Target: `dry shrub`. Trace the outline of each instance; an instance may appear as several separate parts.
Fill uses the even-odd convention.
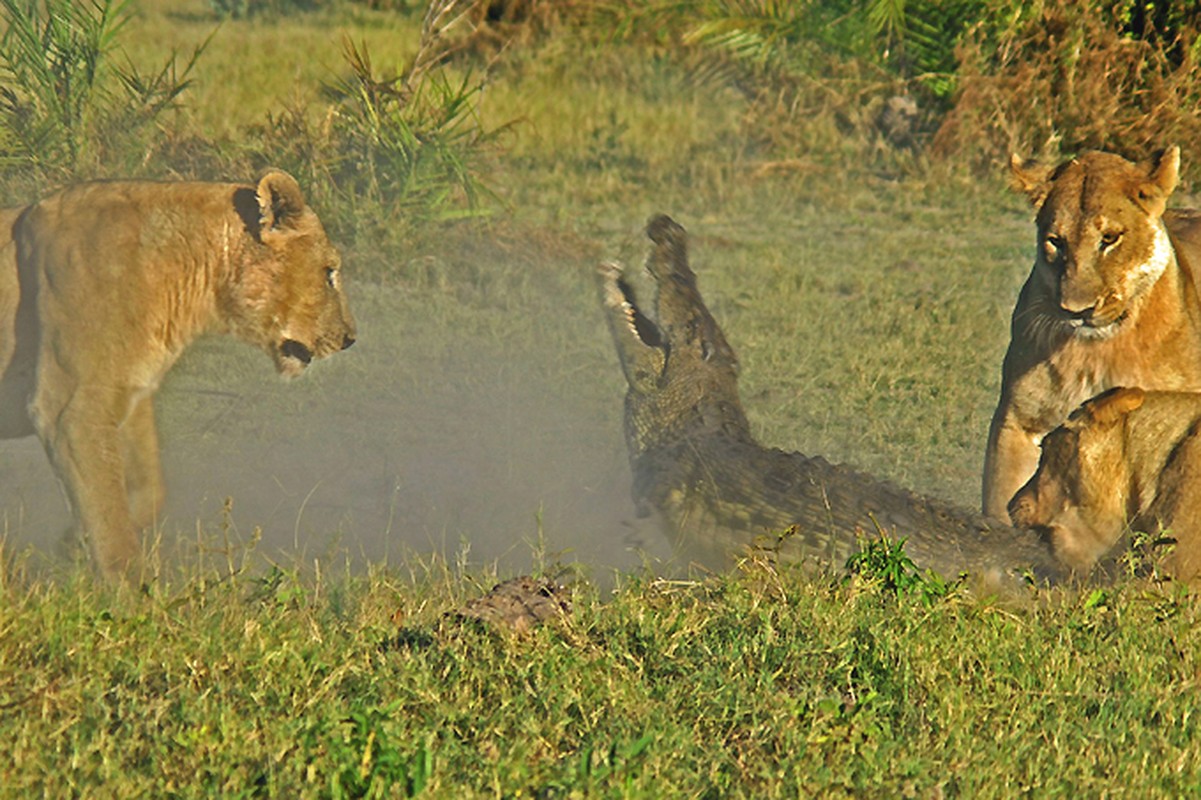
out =
[[[1201,156],[1201,75],[1196,72],[1194,34],[1181,25],[1175,32],[1145,32],[1140,38],[1123,31],[1123,21],[1114,16],[1112,3],[1051,1],[1031,6],[1006,27],[980,22],[966,35],[958,50],[960,64],[955,102],[932,141],[932,156],[963,161],[974,167],[989,166],[1013,152],[1052,158],[1086,149],[1105,149],[1140,158],[1173,142]]]

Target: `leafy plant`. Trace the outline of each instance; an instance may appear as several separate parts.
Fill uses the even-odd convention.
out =
[[[1177,540],[1170,530],[1162,530],[1155,533],[1132,531],[1127,548],[1118,556],[1117,563],[1121,574],[1127,578],[1147,577],[1159,581],[1165,580],[1160,568],[1161,560],[1177,546]]]
[[[770,0],[736,0],[703,4],[700,10],[701,21],[690,26],[683,37],[684,43],[698,45],[737,64],[749,67],[775,84],[824,77],[836,78],[839,66],[854,60],[875,67],[874,81],[898,80],[925,84],[932,93],[941,96],[948,94],[955,65],[955,47],[970,24],[987,4],[980,0],[956,0],[949,2],[886,0],[844,0],[827,3],[783,3]]]
[[[329,793],[334,797],[414,797],[423,792],[433,773],[434,767],[432,740],[426,740],[411,753],[405,753],[393,743],[389,732],[391,719],[400,710],[401,702],[395,702],[384,708],[371,707],[354,709],[337,729],[328,733],[324,743],[336,768],[330,775]]]
[[[115,44],[117,34],[127,21],[126,0],[109,0],[88,4],[57,0],[44,0],[40,5],[34,0],[0,0],[7,29],[0,43],[0,67],[3,71],[2,116],[7,164],[23,158],[41,164],[63,164],[72,168],[79,160],[100,91],[102,63]]]
[[[395,75],[380,75],[366,46],[345,38],[342,51],[350,74],[325,86],[334,102],[322,121],[315,125],[304,109],[295,109],[269,119],[270,133],[261,138],[276,143],[288,143],[284,152],[271,152],[269,160],[294,172],[309,183],[334,193],[327,204],[335,209],[329,220],[341,238],[386,244],[416,224],[483,216],[491,212],[487,202],[493,195],[480,178],[482,162],[501,131],[485,130],[477,111],[484,83],[470,72],[454,74],[445,63],[464,41],[459,33],[470,26],[474,0],[434,0],[424,16],[418,50],[406,68]]]
[[[893,540],[882,534],[877,538],[865,541],[859,551],[851,555],[845,564],[847,571],[877,583],[883,591],[897,595],[917,594],[927,604],[951,594],[957,584],[948,582],[937,574],[928,570],[924,572],[920,571],[904,549],[905,538]]]
[[[357,46],[347,40],[345,53],[353,75],[334,87],[340,100],[333,122],[333,133],[338,149],[339,164],[336,171],[339,185],[379,205],[390,219],[401,215],[426,219],[447,219],[482,214],[481,201],[486,191],[476,176],[473,161],[493,137],[483,130],[475,109],[482,86],[468,74],[457,80],[421,61],[421,53],[405,74],[391,78],[377,78],[365,46]]]
[[[697,51],[697,78],[738,85],[752,100],[751,124],[764,132],[775,149],[809,153],[854,148],[873,157],[896,151],[917,149],[918,110],[944,106],[954,87],[955,49],[978,0],[961,0],[951,3],[887,0],[843,0],[827,3],[784,3],[771,0],[735,0],[701,4],[697,20],[683,20],[682,44]],[[893,98],[903,98],[906,105],[902,132],[888,109]]]
[[[143,74],[127,58],[125,67],[113,62],[124,53],[117,40],[129,19],[128,0],[94,0],[84,3],[61,0],[0,0],[6,30],[0,41],[0,168],[33,172],[40,176],[68,176],[97,165],[105,154],[124,145],[175,103],[189,84],[189,75],[207,42],[197,47],[181,71],[177,68],[174,56],[158,71]]]

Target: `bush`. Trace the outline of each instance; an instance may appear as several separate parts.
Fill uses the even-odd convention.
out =
[[[876,538],[864,541],[860,550],[847,559],[845,566],[847,571],[879,586],[882,592],[893,595],[915,595],[928,604],[947,596],[958,586],[958,582],[949,583],[938,574],[928,570],[922,573],[904,550],[905,539],[893,540],[883,534]]]
[[[1191,21],[1182,10],[1154,12],[1158,4],[1136,3],[1115,4],[1094,1],[1079,3],[1056,2],[1000,4],[993,15],[975,24],[959,50],[958,88],[953,107],[941,126],[932,146],[939,156],[986,164],[1011,152],[1055,156],[1088,148],[1108,149],[1140,158],[1172,142],[1201,147],[1201,77],[1197,70],[1198,43],[1194,29],[1201,12],[1193,9]]]
[[[1201,6],[1129,0],[1117,3],[1094,0],[1043,0],[1034,4],[1012,0],[837,0],[825,3],[780,3],[769,0],[714,0],[695,4],[661,3],[647,11],[633,12],[613,30],[667,44],[692,65],[696,78],[738,86],[751,102],[746,131],[776,157],[803,154],[806,160],[829,160],[836,168],[852,163],[907,164],[907,153],[926,152],[938,160],[992,169],[996,160],[1014,150],[1054,156],[1087,148],[1106,148],[1140,158],[1172,141],[1201,150],[1201,78],[1196,70]]]
[[[349,75],[327,87],[335,103],[317,124],[304,109],[293,109],[269,118],[266,129],[255,132],[261,141],[290,143],[287,148],[264,159],[331,193],[325,200],[332,211],[326,218],[338,237],[368,247],[394,242],[417,224],[489,215],[492,193],[480,179],[481,166],[499,131],[485,131],[476,112],[483,85],[468,72],[454,78],[444,63],[460,39],[447,34],[466,22],[473,3],[460,0],[435,0],[426,15],[418,52],[405,71],[389,77],[377,74],[366,46],[344,42]]]
[[[114,62],[124,54],[116,40],[128,19],[127,0],[94,0],[88,4],[63,0],[0,0],[6,30],[0,42],[0,170],[8,179],[23,179],[39,186],[101,171],[101,165],[130,168],[126,159],[139,151],[133,144],[153,128],[151,124],[165,111],[174,107],[178,96],[188,87],[190,72],[206,45],[200,45],[181,71],[172,57],[158,72],[144,74],[127,61],[124,67]]]

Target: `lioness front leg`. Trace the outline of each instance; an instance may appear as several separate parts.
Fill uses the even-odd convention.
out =
[[[124,393],[97,389],[79,389],[66,398],[40,390],[30,408],[36,427],[51,462],[66,491],[75,518],[77,535],[89,546],[98,569],[109,580],[131,575],[139,560],[141,547],[131,516],[126,491],[124,456],[118,422],[129,402]]]
[[[133,528],[138,531],[152,526],[165,501],[165,488],[162,474],[152,395],[146,395],[136,402],[132,410],[120,429],[123,448],[125,485]]]
[[[1035,435],[1023,427],[1012,413],[999,408],[992,421],[986,450],[983,475],[983,514],[1009,525],[1008,503],[1037,470],[1039,461],[1039,449]]]

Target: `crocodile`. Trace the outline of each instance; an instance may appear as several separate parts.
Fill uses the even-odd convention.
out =
[[[773,552],[781,561],[800,562],[812,569],[838,570],[869,541],[884,536],[900,542],[914,566],[954,579],[965,574],[996,588],[1060,582],[1068,575],[1038,532],[1012,528],[955,504],[914,492],[861,471],[817,457],[766,447],[754,440],[738,392],[739,359],[701,297],[689,260],[685,229],[665,214],[650,219],[646,232],[652,243],[645,267],[656,288],[653,308],[640,307],[621,263],[609,262],[598,267],[602,304],[628,385],[624,413],[625,438],[633,477],[632,493],[638,516],[656,518],[678,551],[709,569],[727,569],[755,548]]]

